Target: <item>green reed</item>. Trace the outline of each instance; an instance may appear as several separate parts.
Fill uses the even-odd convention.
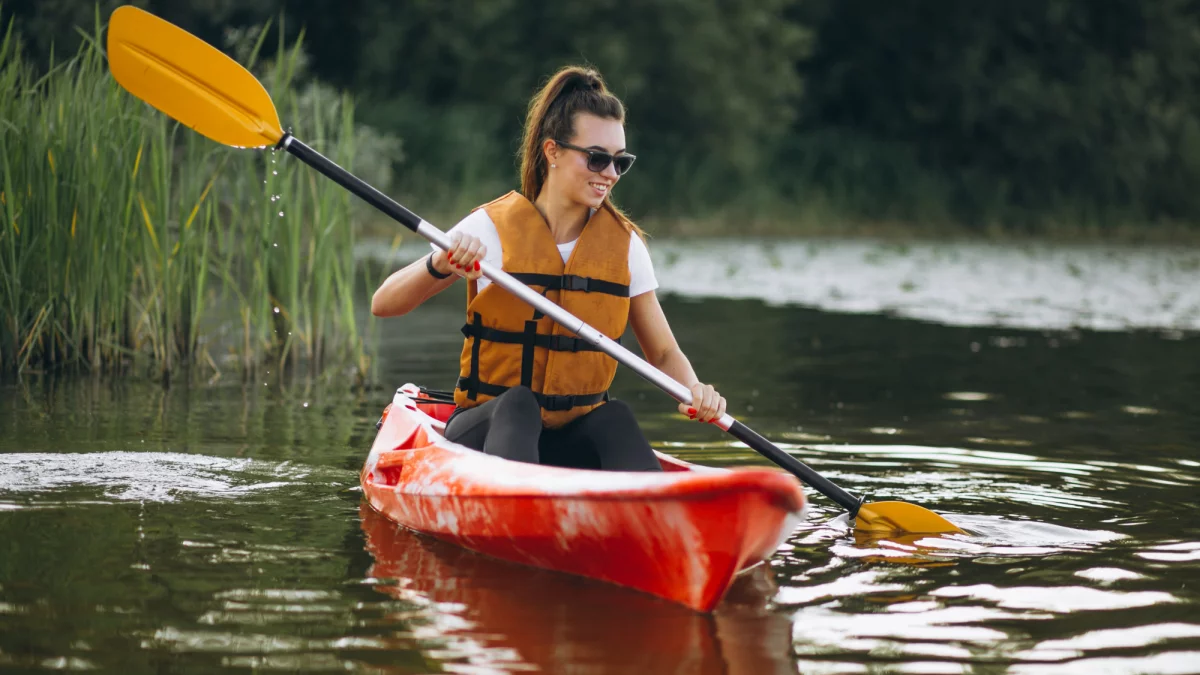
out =
[[[77,54],[39,77],[23,59],[10,21],[0,49],[0,371],[19,372],[75,366],[104,372],[142,366],[164,378],[195,363],[220,371],[232,363],[244,374],[304,362],[318,368],[329,361],[352,364],[361,377],[367,368],[364,344],[355,321],[352,204],[346,192],[297,163],[271,153],[229,150],[183,128],[121,89],[107,72],[99,21]],[[294,86],[301,54],[298,42],[290,48],[280,43],[275,59],[261,74],[284,118],[295,123],[294,133],[342,164],[352,168],[356,133],[352,100],[319,85]],[[262,30],[248,61],[254,62],[266,30]]]

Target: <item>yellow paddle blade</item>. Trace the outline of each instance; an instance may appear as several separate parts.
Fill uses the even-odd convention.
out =
[[[133,6],[121,6],[112,13],[108,27],[107,53],[112,75],[129,92],[183,124],[219,143],[242,148],[259,147],[276,144],[283,134],[276,109],[268,93],[253,75],[227,55],[175,25]]]
[[[864,562],[902,564],[923,567],[942,567],[957,565],[957,559],[950,557],[945,557],[946,551],[935,547],[934,542],[940,538],[942,534],[907,534],[874,532],[857,530],[853,534],[855,546],[864,549],[886,549],[888,553],[879,555],[864,555],[857,559]],[[909,554],[903,554],[906,549]]]
[[[930,534],[963,533],[963,531],[941,516],[927,509],[910,503],[894,501],[863,504],[858,511],[855,523],[855,530],[874,532],[900,532],[914,534]]]

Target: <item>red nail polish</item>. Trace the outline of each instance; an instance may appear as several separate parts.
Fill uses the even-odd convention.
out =
[[[690,407],[686,410],[688,410],[688,414],[691,416],[695,416],[696,412],[697,412],[695,408]]]
[[[480,264],[477,260],[474,264],[474,269],[475,271],[479,271],[480,269]]]

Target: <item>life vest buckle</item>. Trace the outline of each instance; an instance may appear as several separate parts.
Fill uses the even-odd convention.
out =
[[[548,411],[566,411],[575,407],[575,396],[571,395],[543,395],[541,403],[543,408]]]
[[[590,292],[593,278],[589,277],[583,277],[575,275],[563,275],[563,289],[569,291],[577,291]]]
[[[551,335],[549,341],[549,347],[551,350],[567,352],[579,352],[582,341],[581,338],[559,335]]]

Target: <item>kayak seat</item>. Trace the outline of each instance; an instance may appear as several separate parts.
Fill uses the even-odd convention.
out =
[[[418,402],[416,405],[419,410],[442,423],[446,423],[455,409],[455,405],[451,403],[429,402]]]

